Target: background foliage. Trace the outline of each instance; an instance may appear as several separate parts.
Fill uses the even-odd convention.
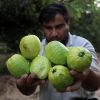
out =
[[[91,41],[94,46],[96,50],[96,51],[100,51],[100,44],[99,46],[100,40],[100,10],[99,6],[98,9],[96,5],[94,2],[96,0],[54,0],[56,1],[52,0],[0,0],[0,41],[3,42],[7,43],[8,47],[8,51],[15,52],[19,49],[18,45],[20,38],[27,34],[34,34],[40,37],[41,40],[43,38],[42,34],[42,30],[37,18],[41,9],[45,6],[53,2],[60,2],[65,4],[65,5],[68,9],[71,17],[70,24],[71,27],[70,28],[71,33],[76,33],[74,34],[80,35],[86,38]]]

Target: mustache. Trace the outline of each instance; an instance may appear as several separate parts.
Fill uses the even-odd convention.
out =
[[[61,38],[49,38],[51,39],[46,39],[47,42],[56,41],[62,42]]]

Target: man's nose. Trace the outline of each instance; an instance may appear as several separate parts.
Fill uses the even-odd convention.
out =
[[[52,34],[53,36],[57,36],[57,32],[55,28],[52,29]]]

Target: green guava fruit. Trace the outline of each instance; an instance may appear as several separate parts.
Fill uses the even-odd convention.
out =
[[[69,68],[75,70],[79,72],[81,72],[85,70],[90,67],[92,60],[92,56],[89,50],[83,47],[74,47],[70,48],[70,49],[67,55],[67,64]]]
[[[23,56],[27,58],[28,59],[32,59],[36,57],[39,53],[41,48],[41,43],[38,37],[34,35],[26,35],[28,36],[24,36],[20,41],[20,45],[19,43],[20,50]]]
[[[60,65],[55,65],[55,66],[50,69],[52,70],[50,70],[48,75],[48,79],[55,89],[59,91],[63,91],[65,89],[69,86],[73,84],[74,80],[75,79],[71,76],[68,68],[64,66]]]
[[[30,72],[35,74],[39,79],[46,79],[48,75],[48,73],[51,67],[51,64],[49,60],[44,56],[39,55],[34,59],[33,60],[30,66]]]
[[[53,63],[55,64],[66,65],[67,54],[68,50],[66,46],[64,46],[61,42],[57,41],[52,41],[48,43],[45,47],[45,54],[48,59]]]
[[[9,73],[15,77],[20,77],[24,74],[29,73],[29,68],[30,70],[29,66],[29,62],[21,55],[19,54],[15,54],[13,55],[8,59],[6,63],[8,71],[11,72]]]

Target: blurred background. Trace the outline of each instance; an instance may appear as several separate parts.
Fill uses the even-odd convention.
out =
[[[38,88],[35,95],[32,95],[28,97],[21,94],[16,88],[15,82],[15,78],[11,76],[6,67],[6,60],[14,53],[20,52],[19,51],[19,42],[22,37],[28,34],[32,34],[37,35],[40,39],[41,40],[43,38],[42,29],[38,21],[38,16],[40,12],[41,9],[51,3],[56,2],[64,3],[67,8],[69,11],[71,19],[70,20],[70,32],[74,34],[76,34],[82,36],[90,41],[94,46],[97,53],[97,54],[99,65],[100,68],[100,0],[0,0],[0,100],[34,100],[38,100],[38,95],[37,97]],[[100,96],[99,91],[100,90],[98,90],[96,95]]]

